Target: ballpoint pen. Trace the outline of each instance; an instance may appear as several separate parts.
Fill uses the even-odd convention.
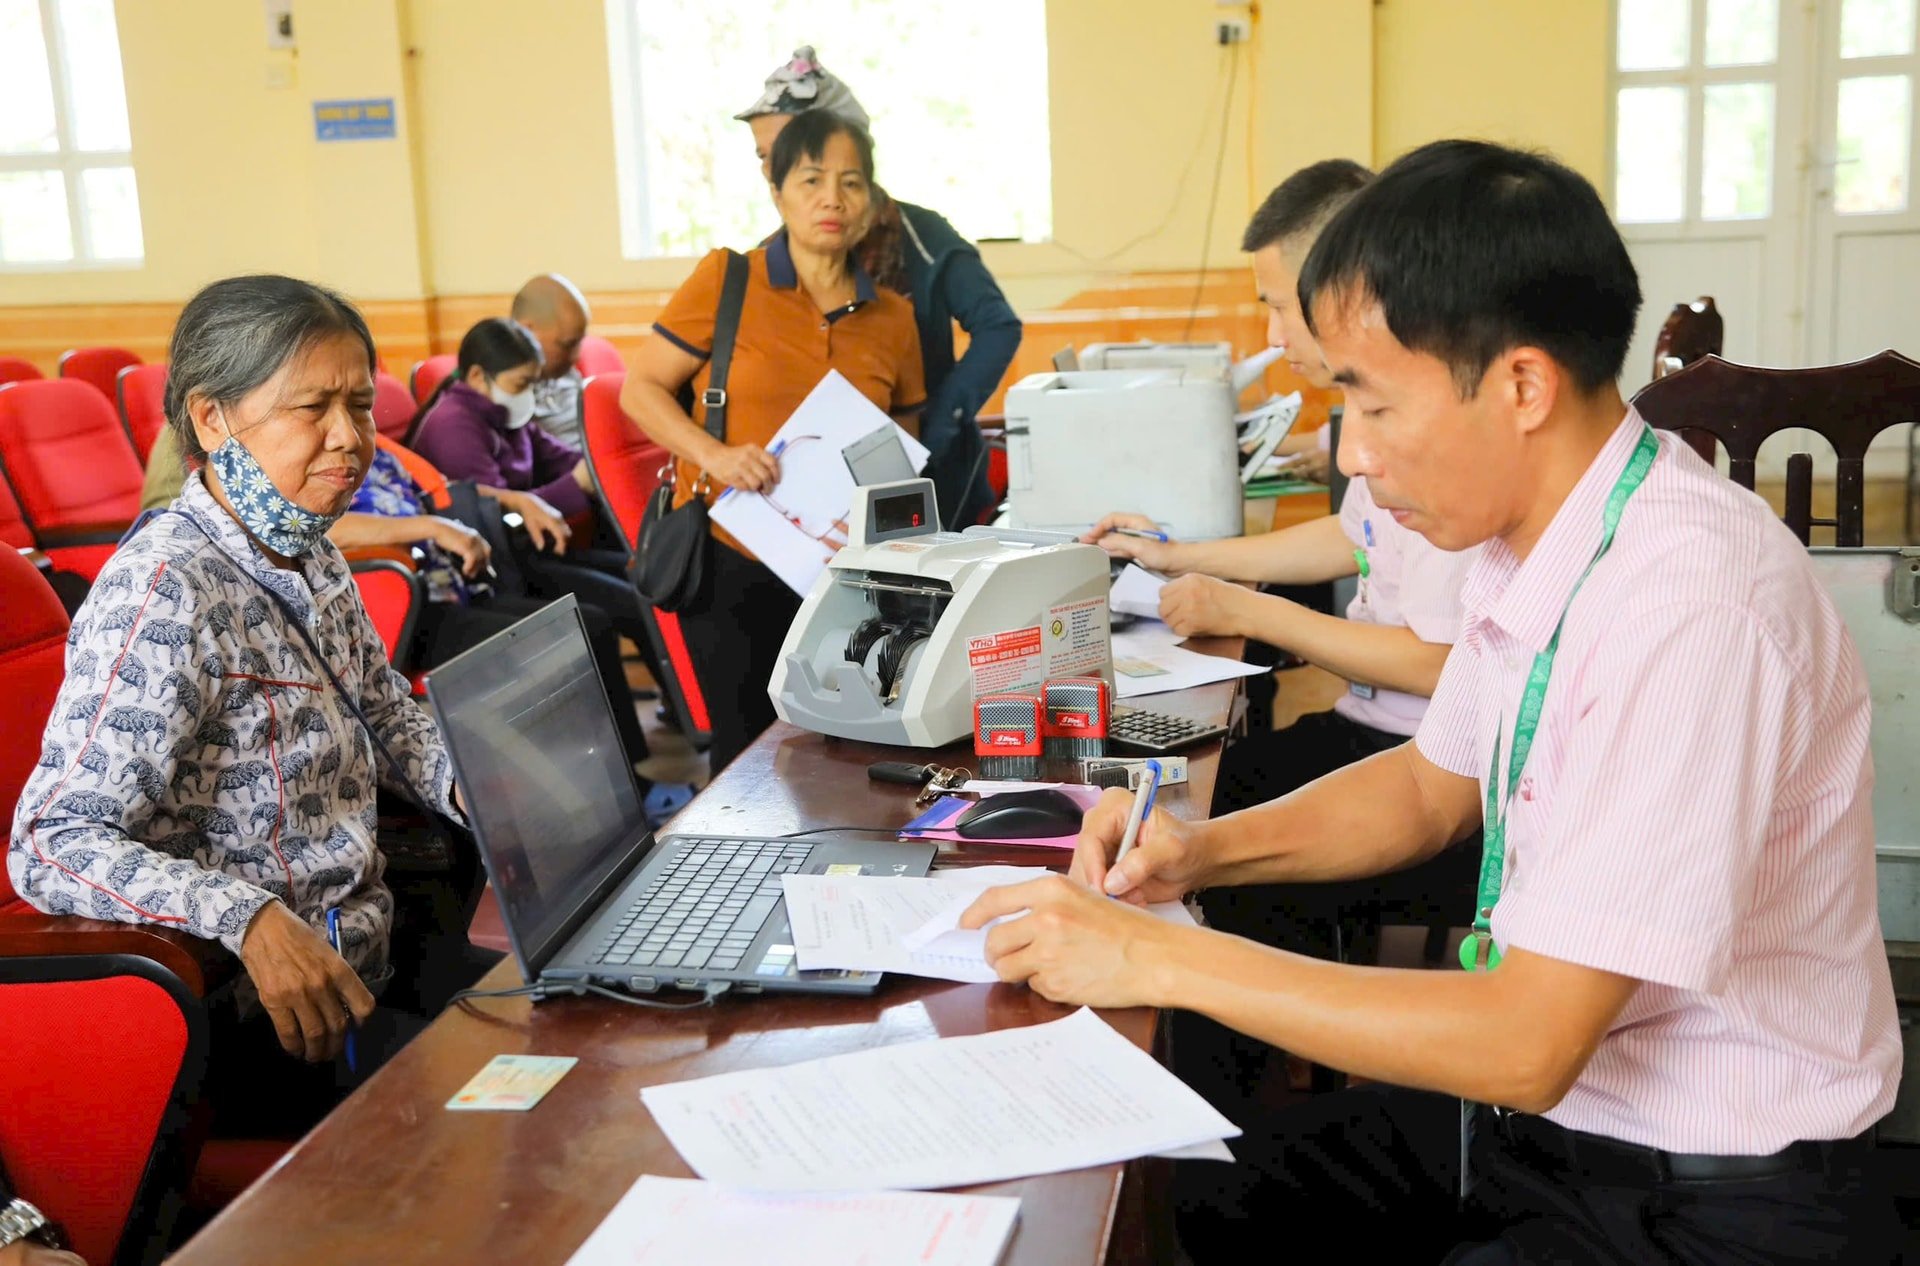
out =
[[[1116,868],[1135,844],[1138,834],[1152,809],[1161,780],[1162,770],[1159,762],[1151,759],[1144,762],[1144,773],[1135,791],[1135,797],[1113,862]]]
[[[782,439],[771,446],[768,452],[769,457],[777,458],[787,446],[788,440]],[[724,501],[738,489],[734,486],[728,486],[715,501],[716,506]]]
[[[1168,543],[1170,539],[1169,535],[1163,531],[1123,527],[1116,527],[1109,530],[1113,534],[1121,535],[1157,541],[1161,543]]]
[[[341,951],[339,908],[335,907],[328,910],[326,916],[327,935],[329,943],[338,955]],[[344,1052],[349,1073],[357,1073],[357,1063],[354,1031],[353,1031],[351,1018],[345,1038]]]

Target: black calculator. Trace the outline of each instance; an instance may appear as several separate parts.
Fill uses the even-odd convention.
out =
[[[1168,753],[1226,735],[1226,726],[1197,721],[1189,718],[1116,705],[1112,710],[1108,732],[1108,742],[1115,747],[1151,753]]]

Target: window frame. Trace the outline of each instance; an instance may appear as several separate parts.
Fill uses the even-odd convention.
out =
[[[83,172],[93,169],[134,169],[131,145],[131,111],[129,107],[129,148],[122,150],[79,150],[74,133],[74,109],[65,36],[58,11],[59,0],[38,0],[42,40],[47,60],[56,129],[56,149],[52,152],[0,154],[0,174],[14,172],[59,171],[64,185],[73,255],[65,260],[14,261],[0,260],[0,273],[41,273],[79,271],[135,270],[145,265],[143,221],[141,255],[102,257],[95,252],[83,191]],[[125,71],[123,58],[121,72],[124,92]],[[115,34],[118,39],[118,17],[115,13]]]

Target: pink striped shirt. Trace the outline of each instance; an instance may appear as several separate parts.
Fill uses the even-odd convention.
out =
[[[1458,634],[1461,618],[1460,591],[1480,547],[1454,552],[1439,550],[1418,533],[1399,525],[1373,501],[1364,476],[1352,478],[1339,508],[1342,529],[1356,547],[1366,548],[1370,574],[1362,579],[1345,615],[1349,620],[1408,628],[1423,641],[1451,645]],[[1337,700],[1333,709],[1349,720],[1394,734],[1413,736],[1430,702],[1423,696],[1378,687],[1368,694],[1350,689]]]
[[[1795,1140],[1852,1137],[1882,1117],[1893,1104],[1902,1057],[1877,909],[1867,682],[1853,644],[1800,546],[1760,499],[1719,475],[1670,434],[1661,434],[1659,456],[1626,507],[1614,542],[1569,609],[1533,750],[1509,810],[1507,876],[1491,925],[1498,944],[1637,978],[1642,982],[1568,1095],[1547,1116],[1562,1125],[1673,1151],[1765,1155]],[[1496,738],[1506,748],[1534,654],[1545,646],[1600,538],[1603,505],[1640,435],[1643,421],[1631,409],[1523,563],[1500,541],[1489,542],[1463,587],[1464,625],[1416,742],[1432,762],[1485,783]]]

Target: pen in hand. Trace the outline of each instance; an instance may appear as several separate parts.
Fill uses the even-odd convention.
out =
[[[769,457],[778,458],[787,445],[787,441],[782,439],[771,446],[768,452]],[[716,506],[738,490],[736,486],[728,486],[714,502]]]
[[[340,923],[340,913],[338,907],[328,909],[326,916],[327,937],[330,945],[337,954],[341,953]],[[357,1073],[357,1062],[353,1022],[350,1017],[345,1040],[344,1052],[349,1073]]]
[[[1157,541],[1161,543],[1168,543],[1170,539],[1169,535],[1163,531],[1143,529],[1128,527],[1116,527],[1109,530],[1113,534]]]
[[[1150,759],[1144,762],[1144,770],[1135,795],[1111,869],[1116,868],[1135,844],[1139,833],[1154,804],[1161,779],[1161,765],[1156,761]]]

